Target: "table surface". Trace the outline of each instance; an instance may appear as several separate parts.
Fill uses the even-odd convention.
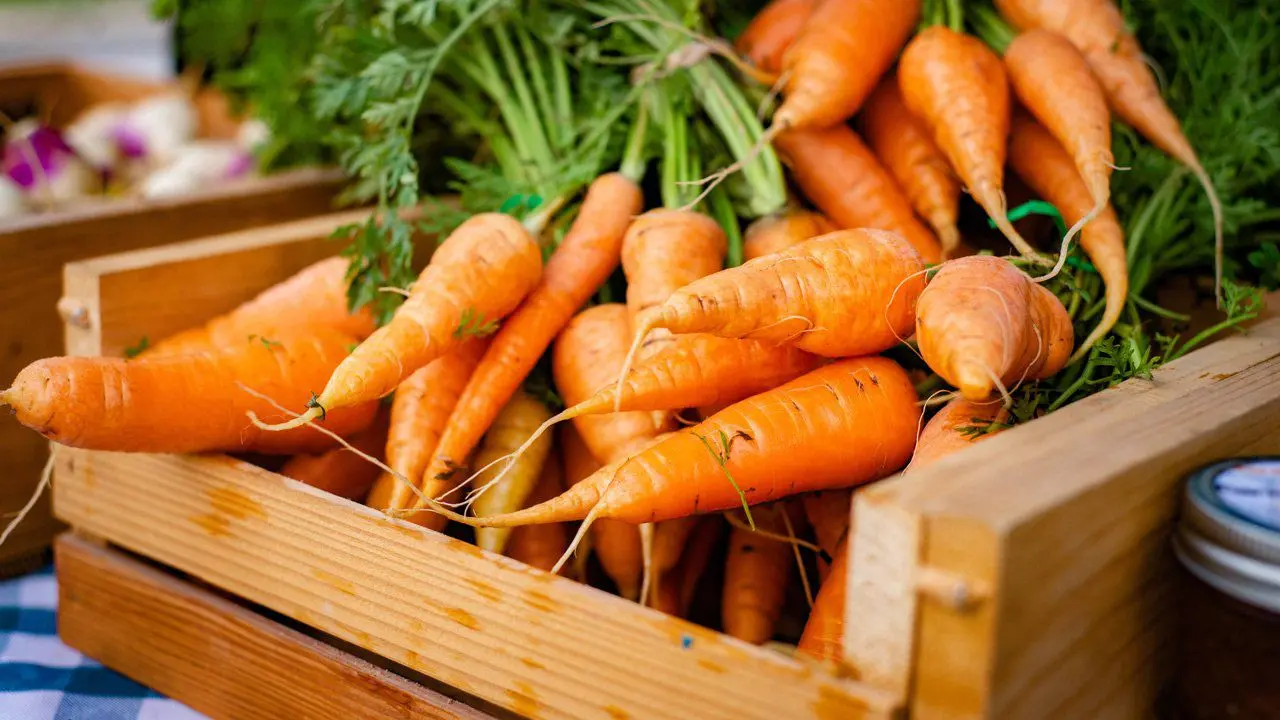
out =
[[[35,572],[0,583],[0,720],[200,720],[205,717],[103,666],[62,643],[56,633],[57,585],[53,567],[49,565]]]

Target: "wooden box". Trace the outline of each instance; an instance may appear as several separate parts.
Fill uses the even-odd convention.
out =
[[[229,457],[133,455],[58,449],[54,490],[56,514],[99,547],[69,538],[60,556],[65,640],[136,678],[218,717],[452,717],[460,710],[433,690],[490,714],[539,718],[1032,718],[1147,717],[1166,679],[1171,651],[1172,564],[1166,543],[1181,474],[1198,463],[1236,453],[1280,449],[1280,320],[1269,319],[1172,363],[1147,380],[1134,380],[985,442],[927,470],[881,482],[858,496],[847,617],[847,668],[814,664],[761,649],[395,519]],[[67,327],[72,352],[115,354],[144,335],[159,336],[223,311],[331,249],[319,241],[275,228],[72,264],[66,271],[66,298],[90,309],[90,328]],[[105,574],[146,578],[145,593]],[[196,604],[195,628],[171,617]],[[254,664],[251,679],[231,668],[239,657]],[[162,569],[144,569],[119,553],[135,553]],[[107,586],[118,602],[96,600]],[[124,600],[142,592],[153,604]],[[353,657],[393,671],[388,676]]]
[[[0,384],[7,386],[20,369],[32,361],[61,352],[62,323],[55,309],[61,288],[61,271],[67,262],[329,212],[342,180],[339,172],[325,169],[301,169],[233,183],[184,196],[161,200],[111,199],[84,206],[30,215],[0,223]],[[65,124],[83,109],[104,100],[130,100],[156,93],[165,86],[153,82],[102,75],[68,65],[54,64],[0,70],[0,109],[10,116],[38,112],[55,125]],[[48,455],[45,442],[11,423],[0,423],[0,514],[8,515],[20,508],[30,494]],[[38,508],[0,550],[0,576],[5,565],[48,546],[56,529],[46,503]],[[205,91],[197,97],[202,135],[227,136],[236,131],[222,95]]]

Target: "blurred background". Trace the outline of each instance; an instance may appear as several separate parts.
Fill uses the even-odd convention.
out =
[[[156,80],[172,77],[176,69],[172,22],[155,20],[152,13],[153,0],[0,0],[0,67],[39,62],[69,60],[99,71]]]

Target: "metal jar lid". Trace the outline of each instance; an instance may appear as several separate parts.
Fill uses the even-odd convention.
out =
[[[1246,603],[1280,614],[1280,457],[1234,459],[1213,464],[1194,473],[1186,484],[1181,522],[1174,540],[1175,551],[1181,563],[1198,578],[1221,592]]]

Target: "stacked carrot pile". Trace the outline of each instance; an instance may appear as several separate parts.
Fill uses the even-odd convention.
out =
[[[867,483],[932,463],[1021,419],[1013,393],[1092,358],[1131,304],[1124,232],[1111,205],[1112,119],[1127,123],[1200,177],[1216,212],[1214,189],[1112,0],[998,0],[993,8],[903,0],[774,0],[730,46],[671,4],[641,0],[602,0],[577,9],[532,3],[574,29],[542,37],[499,8],[415,26],[432,50],[441,81],[404,68],[398,83],[379,85],[356,127],[378,152],[352,144],[348,160],[379,209],[356,233],[350,257],[320,262],[225,316],[156,345],[136,358],[53,358],[31,364],[0,397],[25,425],[66,446],[140,452],[230,452],[288,455],[282,473],[422,526],[473,536],[479,547],[614,588],[626,597],[687,616],[711,562],[724,557],[719,626],[755,644],[775,637],[790,589],[822,581],[798,647],[817,658],[839,658],[852,492]],[[416,160],[395,151],[412,130],[378,94],[400,92],[407,82],[485,138],[479,164],[455,165],[468,217],[444,234],[429,262],[399,296],[369,288],[400,281],[415,231],[395,211],[419,202]],[[1038,249],[1007,217],[1005,163],[1071,226]],[[1083,315],[1077,288],[1059,281],[1076,237],[1105,288]],[[974,252],[984,233],[962,230],[962,190],[1000,233],[994,254]],[[569,52],[584,36],[598,55],[633,50],[649,60],[632,68]],[[349,95],[329,109],[337,124],[353,122]],[[573,101],[589,91],[608,96],[605,104]],[[803,199],[789,196],[779,158]]]

